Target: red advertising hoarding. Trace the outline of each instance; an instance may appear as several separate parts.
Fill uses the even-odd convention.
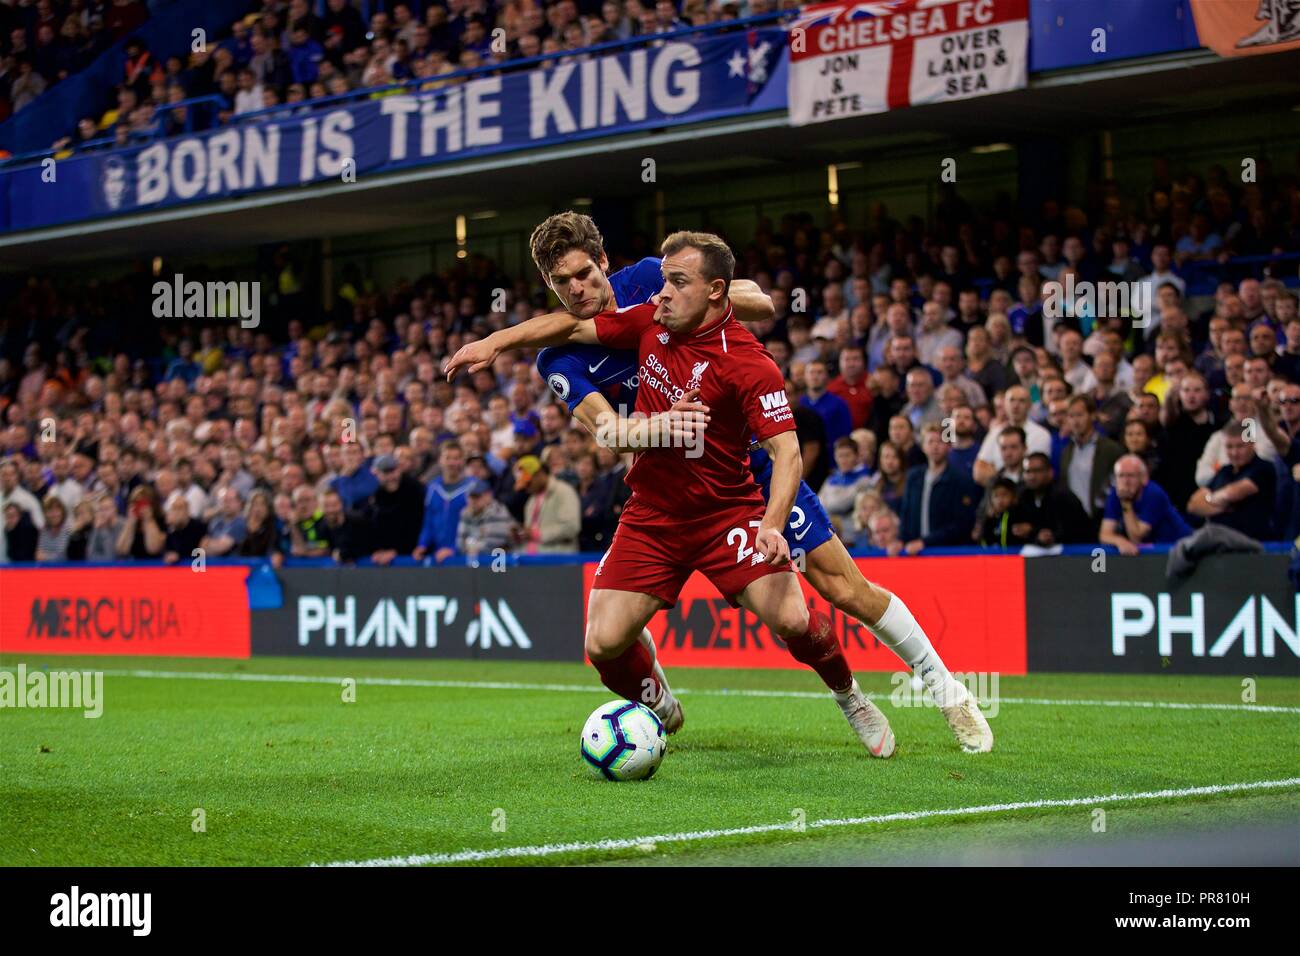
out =
[[[66,568],[8,568],[0,571],[0,652],[16,654],[105,654],[245,658],[250,655],[250,609],[245,581],[250,569],[241,566],[209,567],[198,573],[187,564],[178,567]]]
[[[854,559],[865,576],[905,600],[950,670],[1024,675],[1026,671],[1025,579],[1023,557],[1000,556],[908,557]],[[685,586],[676,607],[655,615],[649,626],[659,648],[658,657],[665,666],[799,668],[780,641],[747,610],[730,607],[703,576],[694,573]],[[829,604],[800,576],[803,591],[812,606],[827,614],[854,670],[892,672],[905,668],[891,651],[880,645],[866,627]],[[588,564],[584,571],[584,603],[590,591],[596,564]]]

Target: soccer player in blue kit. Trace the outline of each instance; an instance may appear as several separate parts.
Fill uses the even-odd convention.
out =
[[[866,580],[841,542],[817,496],[806,483],[801,483],[784,533],[793,558],[812,587],[831,604],[865,624],[878,640],[902,659],[930,691],[961,747],[968,752],[986,752],[992,749],[994,734],[966,686],[953,678],[903,600]],[[531,255],[545,282],[571,314],[583,320],[608,310],[656,300],[663,283],[659,258],[648,258],[608,276],[602,237],[591,217],[567,211],[550,217],[535,229],[530,240]],[[541,349],[536,362],[543,379],[576,418],[595,435],[599,422],[615,414],[616,404],[627,413],[634,407],[639,370],[637,353],[591,345],[569,345]],[[773,315],[771,301],[752,280],[733,280],[728,293],[738,321],[760,321]],[[755,448],[749,465],[766,501],[770,494],[771,462],[765,450]],[[656,647],[648,630],[641,637],[653,655]],[[877,756],[889,756],[894,749],[891,733],[888,743]],[[667,683],[656,662],[655,677]]]

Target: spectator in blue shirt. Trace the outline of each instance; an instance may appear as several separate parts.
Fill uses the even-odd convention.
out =
[[[330,487],[340,495],[346,509],[351,510],[373,494],[379,486],[378,481],[365,460],[364,452],[356,441],[343,443],[343,472],[330,482]]]
[[[850,408],[843,399],[826,390],[830,380],[825,362],[815,360],[807,363],[805,370],[806,393],[799,401],[805,407],[816,413],[822,421],[825,428],[827,446],[832,448],[839,439],[848,436],[852,430],[852,420]]]
[[[209,523],[202,545],[209,554],[216,556],[238,553],[240,546],[247,535],[247,527],[243,513],[243,503],[238,492],[232,487],[227,486],[217,494],[218,508],[217,514]]]
[[[859,462],[859,447],[852,437],[845,437],[836,442],[834,448],[835,468],[818,491],[818,496],[829,515],[846,519],[851,515],[858,495],[871,487],[872,470]]]
[[[1123,555],[1136,555],[1141,544],[1170,544],[1193,533],[1160,485],[1150,480],[1148,469],[1140,457],[1130,454],[1118,458],[1113,469],[1114,481],[1105,503],[1099,539],[1100,543],[1115,546]]]
[[[1179,239],[1175,247],[1175,262],[1180,269],[1187,261],[1214,259],[1222,248],[1223,242],[1221,237],[1211,229],[1208,217],[1203,214],[1196,214],[1193,219],[1190,232]]]
[[[247,65],[254,53],[250,37],[251,33],[249,25],[245,20],[236,20],[232,26],[232,36],[223,41],[220,46],[230,51],[234,64],[237,68]]]
[[[463,450],[457,441],[447,441],[440,447],[439,474],[430,484],[425,499],[424,519],[417,546],[411,554],[417,560],[422,560],[429,553],[440,563],[456,553],[457,533],[461,514],[467,503],[470,489],[477,479],[465,472],[465,459]]]
[[[178,356],[169,363],[164,376],[165,380],[170,381],[175,378],[179,378],[185,381],[187,385],[192,385],[202,372],[201,366],[193,360],[193,343],[188,339],[181,339],[178,345]]]
[[[294,82],[308,84],[316,81],[319,76],[319,66],[324,57],[324,51],[321,45],[309,35],[306,23],[300,20],[295,23],[291,30],[291,41],[287,50],[292,75]]]
[[[981,445],[982,439],[979,430],[979,424],[972,407],[966,404],[960,404],[953,408],[951,418],[952,433],[948,437],[952,438],[948,463],[973,480],[973,470]],[[946,434],[948,422],[943,422]]]

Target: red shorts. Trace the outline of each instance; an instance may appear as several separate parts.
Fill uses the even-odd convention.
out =
[[[700,571],[733,607],[739,606],[735,599],[751,582],[772,573],[793,573],[792,564],[777,568],[764,561],[755,548],[755,538],[766,507],[762,501],[724,507],[699,517],[683,519],[638,502],[634,496],[623,510],[614,536],[593,577],[592,588],[621,590],[650,594],[675,607],[681,590],[693,571]]]

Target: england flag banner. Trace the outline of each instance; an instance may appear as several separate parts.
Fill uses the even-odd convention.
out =
[[[790,28],[789,111],[792,125],[798,126],[924,104],[944,102],[1020,89],[1027,85],[1028,47],[1028,0],[876,0],[862,3],[825,3],[808,6]]]

